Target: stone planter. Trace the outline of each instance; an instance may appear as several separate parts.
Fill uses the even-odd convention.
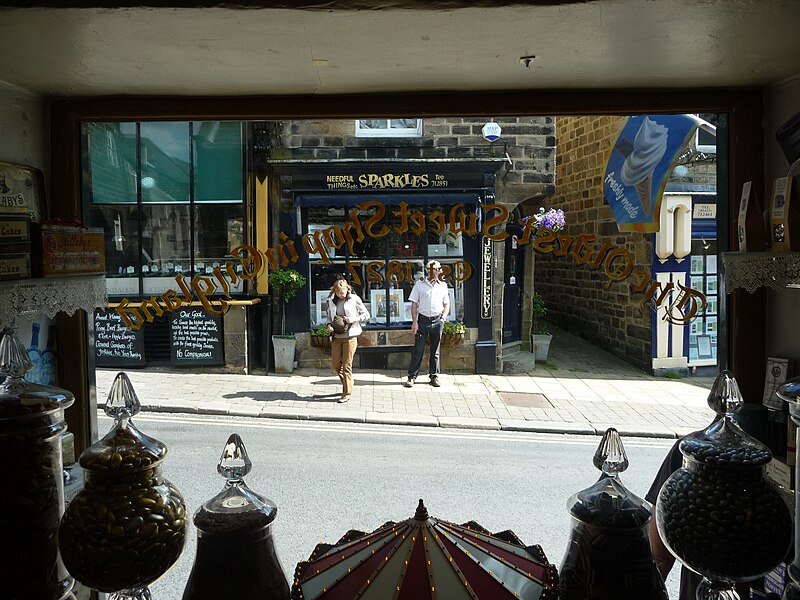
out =
[[[548,357],[549,347],[553,336],[550,334],[531,334],[531,351],[535,353],[535,360],[538,362],[546,362]]]
[[[293,337],[289,338],[280,336],[272,336],[273,350],[274,348],[275,370],[276,373],[290,373],[293,371],[295,356],[296,339]]]

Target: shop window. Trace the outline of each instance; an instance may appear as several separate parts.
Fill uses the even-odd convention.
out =
[[[155,202],[188,203],[190,199],[190,132],[189,123],[158,122],[156,123],[141,123],[139,141],[141,161],[141,198],[144,203]]]
[[[119,203],[135,203],[137,194],[136,123],[88,123],[83,126],[84,167],[83,172],[83,196],[85,200],[100,204]]]
[[[240,122],[158,122],[154,123],[87,123],[83,128],[84,161],[82,190],[90,225],[103,227],[106,233],[106,269],[109,295],[156,295],[176,287],[175,276],[207,275],[226,261],[231,249],[244,243],[243,134]],[[231,291],[244,291],[240,281]]]
[[[346,243],[335,249],[336,240],[329,237],[326,231],[334,231],[344,224],[344,211],[339,207],[309,207],[303,212],[309,233],[319,233],[318,238],[332,242],[324,248],[330,262],[325,262],[321,252],[309,254],[309,266],[311,294],[310,322],[317,326],[325,323],[325,309],[329,292],[337,276],[344,275],[364,302],[371,315],[368,327],[398,327],[409,326],[411,321],[411,304],[408,298],[416,280],[423,277],[424,264],[432,257],[442,262],[444,278],[451,290],[451,309],[450,320],[464,320],[464,281],[468,278],[470,266],[464,261],[464,247],[473,239],[451,231],[448,226],[443,233],[437,234],[427,229],[422,235],[409,231],[401,233],[401,217],[388,208],[382,222],[390,232],[379,239],[367,237],[350,251]],[[428,218],[435,213],[450,214],[450,206],[420,206],[413,206]],[[363,221],[371,216],[374,211],[359,213]],[[465,213],[474,212],[475,207],[463,207]],[[374,230],[380,231],[380,224]]]
[[[690,265],[690,287],[701,292],[706,295],[707,304],[704,312],[693,320],[689,326],[689,365],[704,365],[717,364],[718,308],[718,274],[717,269],[716,240],[706,239],[692,239],[692,253]]]
[[[355,121],[355,133],[356,137],[418,137],[422,135],[422,119],[361,119]]]

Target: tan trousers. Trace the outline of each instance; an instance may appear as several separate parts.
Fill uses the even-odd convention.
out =
[[[331,350],[332,366],[340,378],[343,387],[342,396],[350,398],[352,391],[353,384],[352,371],[353,358],[357,347],[357,337],[349,338],[333,338],[331,344]]]

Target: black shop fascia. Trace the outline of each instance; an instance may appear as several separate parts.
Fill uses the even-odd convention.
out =
[[[490,158],[462,160],[320,161],[287,160],[271,162],[270,248],[293,239],[298,257],[293,266],[308,279],[307,298],[287,306],[287,323],[296,331],[306,331],[324,324],[326,297],[337,276],[345,276],[372,314],[366,329],[410,328],[410,293],[415,281],[422,276],[424,264],[434,258],[441,262],[451,296],[451,318],[476,328],[488,319],[483,329],[491,333],[491,314],[481,316],[482,279],[491,281],[491,264],[483,265],[487,258],[481,229],[486,216],[482,207],[495,203],[495,180],[505,160]]]

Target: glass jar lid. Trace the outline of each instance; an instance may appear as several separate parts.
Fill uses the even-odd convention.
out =
[[[274,502],[250,490],[243,478],[252,470],[252,464],[242,440],[238,434],[231,434],[223,450],[217,468],[218,473],[226,479],[223,490],[200,507],[194,517],[194,522],[199,531],[199,535],[205,534],[226,535],[252,535],[264,529],[273,522],[277,514],[277,507]]]
[[[629,464],[620,436],[616,429],[610,427],[604,435],[593,459],[593,463],[602,473],[600,479],[594,484],[572,496],[568,502],[568,508],[573,517],[587,524],[616,529],[640,528],[651,519],[651,509],[649,504],[626,488],[619,478],[619,473],[624,472]]]
[[[80,458],[80,466],[92,472],[123,473],[143,470],[161,462],[167,454],[167,447],[161,442],[142,433],[133,424],[130,418],[139,412],[141,406],[135,391],[128,377],[124,372],[119,372],[110,389],[105,408],[106,414],[115,419],[112,429],[101,439],[83,452]]]
[[[734,419],[734,413],[744,404],[737,383],[730,371],[724,370],[716,378],[708,398],[708,404],[717,414],[717,418],[704,430],[687,435],[680,445],[680,450],[685,457],[704,463],[722,466],[737,467],[759,467],[770,462],[772,455],[768,447],[741,429]]]
[[[74,401],[74,395],[67,390],[55,387],[31,383],[23,379],[25,375],[32,369],[33,365],[23,344],[17,335],[13,326],[5,326],[2,331],[0,342],[0,375],[5,378],[0,385],[0,420],[35,418],[57,410],[67,409]]]

